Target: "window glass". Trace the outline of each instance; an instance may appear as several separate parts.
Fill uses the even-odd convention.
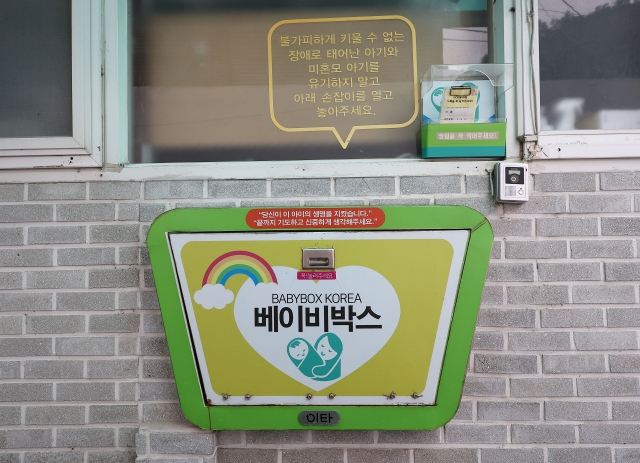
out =
[[[488,62],[487,0],[133,0],[133,71],[134,149],[132,163],[171,162],[387,158],[417,157],[419,141],[419,80],[431,65]]]
[[[541,126],[543,130],[639,129],[640,124],[640,1],[618,0],[539,0],[539,15]]]
[[[71,0],[26,0],[12,1],[0,1],[0,137],[40,137],[72,135],[71,50]]]

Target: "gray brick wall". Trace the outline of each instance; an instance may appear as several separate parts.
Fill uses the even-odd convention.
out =
[[[487,175],[472,175],[250,180],[180,180],[0,183],[0,462],[23,463],[47,462],[110,463],[169,461],[185,463],[302,462],[513,463],[624,463],[640,460],[640,356],[638,338],[640,323],[640,254],[640,172],[592,173],[536,174],[531,201],[522,205],[496,205],[489,196]],[[188,207],[343,205],[464,204],[486,213],[495,231],[495,240],[460,409],[448,426],[432,431],[269,432],[243,431],[212,432],[197,430],[181,414],[144,240],[150,223],[165,210]]]

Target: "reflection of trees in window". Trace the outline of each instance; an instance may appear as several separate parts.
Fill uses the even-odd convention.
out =
[[[542,80],[634,78],[640,77],[640,1],[617,0],[615,4],[598,7],[594,12],[586,15],[577,15],[567,12],[562,18],[552,21],[550,26],[543,22],[539,22],[540,62],[540,75]]]
[[[456,42],[455,53],[447,53],[449,63],[478,62],[487,52],[488,0],[132,0],[132,42],[134,162],[201,162],[254,160],[333,159],[416,157],[420,151],[416,138],[421,118],[402,128],[357,131],[345,150],[332,134],[319,132],[284,132],[274,124],[269,114],[269,84],[267,40],[270,29],[279,21],[287,19],[333,18],[357,16],[402,15],[411,21],[415,28],[418,76],[422,76],[432,64],[442,64],[445,47],[452,45],[443,39],[445,31],[474,31],[472,39]],[[327,26],[327,34],[348,32],[346,24]],[[392,72],[406,72],[399,68]]]

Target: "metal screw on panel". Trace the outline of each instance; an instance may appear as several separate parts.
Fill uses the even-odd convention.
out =
[[[420,395],[416,392],[412,392],[414,393],[410,396],[414,399],[417,399],[423,396],[421,395]]]
[[[396,395],[394,391],[390,391],[392,392],[386,397],[390,400],[391,400],[396,398]]]
[[[311,393],[307,393],[309,394],[306,394],[306,398],[309,400],[310,400],[314,397],[313,396]]]
[[[245,395],[245,400],[250,400],[252,396],[252,395],[248,393],[246,394]]]
[[[222,399],[226,401],[227,400],[229,399],[230,395],[225,393],[223,394],[222,395]]]
[[[334,393],[330,393],[328,396],[329,399],[333,399],[337,396]]]

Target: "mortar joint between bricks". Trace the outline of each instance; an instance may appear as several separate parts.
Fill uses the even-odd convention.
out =
[[[537,367],[537,371],[543,376],[542,356],[543,355],[537,355],[536,358]]]

